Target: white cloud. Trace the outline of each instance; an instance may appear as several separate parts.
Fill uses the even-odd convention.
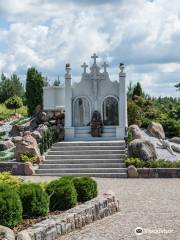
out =
[[[80,73],[80,64],[85,61],[89,62],[92,53],[96,52],[102,57],[107,56],[110,62],[112,68],[111,73],[119,63],[123,61],[128,65],[127,72],[128,80],[137,81],[141,81],[143,87],[152,92],[153,95],[163,94],[167,94],[167,87],[172,86],[170,89],[170,94],[175,96],[175,90],[173,87],[176,81],[179,81],[178,74],[180,66],[180,52],[178,51],[180,36],[180,5],[177,1],[159,0],[151,1],[139,0],[135,1],[131,0],[127,1],[101,1],[101,5],[98,1],[75,1],[26,0],[1,0],[0,5],[0,16],[11,24],[5,29],[0,29],[0,71],[10,73],[15,71],[21,75],[26,73],[27,67],[31,66],[35,66],[46,75],[50,77],[64,74],[64,66],[66,62],[72,63],[73,73],[76,78]]]

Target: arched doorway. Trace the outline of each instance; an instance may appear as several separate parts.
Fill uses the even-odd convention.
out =
[[[118,100],[114,97],[113,96],[109,96],[104,99],[102,109],[103,107],[103,121],[104,125],[118,125],[119,123],[118,106]]]
[[[73,126],[78,127],[87,126],[90,121],[90,115],[91,117],[90,109],[90,105],[89,100],[85,97],[79,97],[75,99],[73,105]]]

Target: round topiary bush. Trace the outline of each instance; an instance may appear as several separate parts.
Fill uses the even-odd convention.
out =
[[[6,184],[0,184],[0,225],[6,226],[12,228],[14,227],[22,221],[22,206],[20,198],[16,191],[13,188]]]
[[[47,185],[46,190],[48,194],[50,197],[50,209],[51,211],[60,210],[66,210],[76,206],[77,202],[77,193],[73,183],[70,180],[66,179],[59,179],[52,181]]]
[[[27,217],[31,217],[46,216],[48,212],[49,208],[49,198],[47,194],[43,189],[41,185],[33,183],[27,183],[22,185],[21,185],[19,189],[19,194],[22,202],[23,210],[23,216]]]
[[[79,202],[84,202],[90,200],[95,197],[97,196],[97,185],[96,181],[89,177],[83,177],[79,178],[75,178],[73,181],[75,188],[77,192],[77,197]]]

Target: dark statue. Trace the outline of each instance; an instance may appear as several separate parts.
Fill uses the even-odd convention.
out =
[[[101,137],[103,132],[103,123],[101,119],[101,115],[98,111],[94,111],[92,117],[90,124],[91,128],[91,136],[94,137]]]

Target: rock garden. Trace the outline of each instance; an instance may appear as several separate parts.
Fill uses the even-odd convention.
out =
[[[166,138],[164,130],[161,124],[153,122],[151,122],[146,129],[141,129],[136,125],[131,125],[129,128],[129,137],[128,152],[129,158],[125,161],[128,168],[128,176],[131,177],[180,177],[180,137]]]
[[[30,118],[18,118],[14,120],[5,122],[1,124],[0,129],[0,171],[10,171],[14,174],[21,175],[33,175],[34,171],[38,164],[42,162],[44,158],[43,155],[51,146],[55,142],[63,140],[64,136],[64,113],[59,111],[55,112],[43,112],[39,106],[36,109],[36,113]]]

